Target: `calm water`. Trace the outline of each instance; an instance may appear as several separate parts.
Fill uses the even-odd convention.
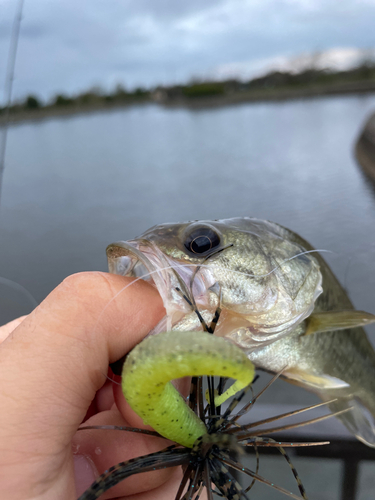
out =
[[[0,219],[0,275],[24,285],[39,302],[67,275],[81,270],[106,270],[105,247],[112,241],[132,238],[156,223],[200,219],[213,219],[247,215],[279,222],[304,236],[316,247],[335,251],[327,257],[339,277],[344,281],[357,307],[374,312],[375,269],[375,193],[356,165],[353,156],[353,145],[363,120],[375,107],[375,97],[328,98],[280,103],[245,104],[238,106],[204,110],[166,109],[151,105],[83,116],[21,124],[10,128]],[[30,304],[19,292],[0,284],[0,312],[2,321],[30,310]]]

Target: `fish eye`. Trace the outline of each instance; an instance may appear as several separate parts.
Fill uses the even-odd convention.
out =
[[[198,228],[195,228],[191,233],[187,235],[184,244],[185,248],[190,252],[197,254],[204,254],[216,247],[220,244],[220,237],[212,228],[208,227],[202,227]]]

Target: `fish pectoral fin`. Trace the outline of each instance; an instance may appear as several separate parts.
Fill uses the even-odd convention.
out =
[[[314,374],[305,370],[300,369],[293,367],[295,368],[288,368],[282,373],[282,377],[286,378],[289,382],[293,382],[303,386],[308,389],[317,390],[330,390],[334,389],[335,390],[349,387],[349,384],[345,381],[335,377],[325,374]]]
[[[349,310],[344,310],[340,311],[331,311],[314,313],[309,316],[306,321],[306,330],[304,335],[309,335],[315,333],[319,333],[339,330],[343,330],[358,327],[365,326],[375,322],[375,315],[363,311]]]

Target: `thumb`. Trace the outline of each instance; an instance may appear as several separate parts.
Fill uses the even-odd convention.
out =
[[[64,500],[76,498],[71,441],[97,392],[103,385],[109,364],[120,358],[145,336],[164,314],[162,303],[157,291],[147,283],[137,282],[124,289],[131,280],[118,276],[101,273],[82,273],[69,277],[50,294],[8,337],[0,346],[0,483],[4,498],[46,500],[51,498]]]

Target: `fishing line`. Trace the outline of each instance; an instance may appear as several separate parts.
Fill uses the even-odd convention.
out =
[[[170,269],[175,271],[174,266],[166,266],[150,272],[134,279],[133,281],[125,286],[118,292],[114,296],[103,309],[98,318],[94,327],[94,331],[95,331],[97,324],[107,308],[122,292],[135,283],[140,280],[142,280],[146,277],[161,271],[164,271]],[[0,276],[0,283],[10,287],[17,291],[21,292],[29,301],[32,305],[32,309],[36,308],[39,304],[30,292],[24,287],[18,283],[9,279]],[[284,261],[269,272],[269,273],[261,275],[256,275],[234,270],[226,270],[229,272],[255,278],[262,278],[270,275],[287,262],[305,254],[317,252],[334,253],[333,251],[322,249],[313,250],[302,252]],[[179,264],[179,267],[192,267],[196,268],[198,264]],[[199,268],[210,268],[209,265],[200,264]]]
[[[14,289],[15,290],[20,292],[29,300],[32,305],[32,309],[36,308],[39,304],[30,292],[24,287],[18,283],[9,279],[2,277],[0,277],[0,283],[4,284],[4,285]]]
[[[105,374],[106,379],[115,384],[121,386],[121,382],[118,382],[110,377],[107,373],[106,376]]]

